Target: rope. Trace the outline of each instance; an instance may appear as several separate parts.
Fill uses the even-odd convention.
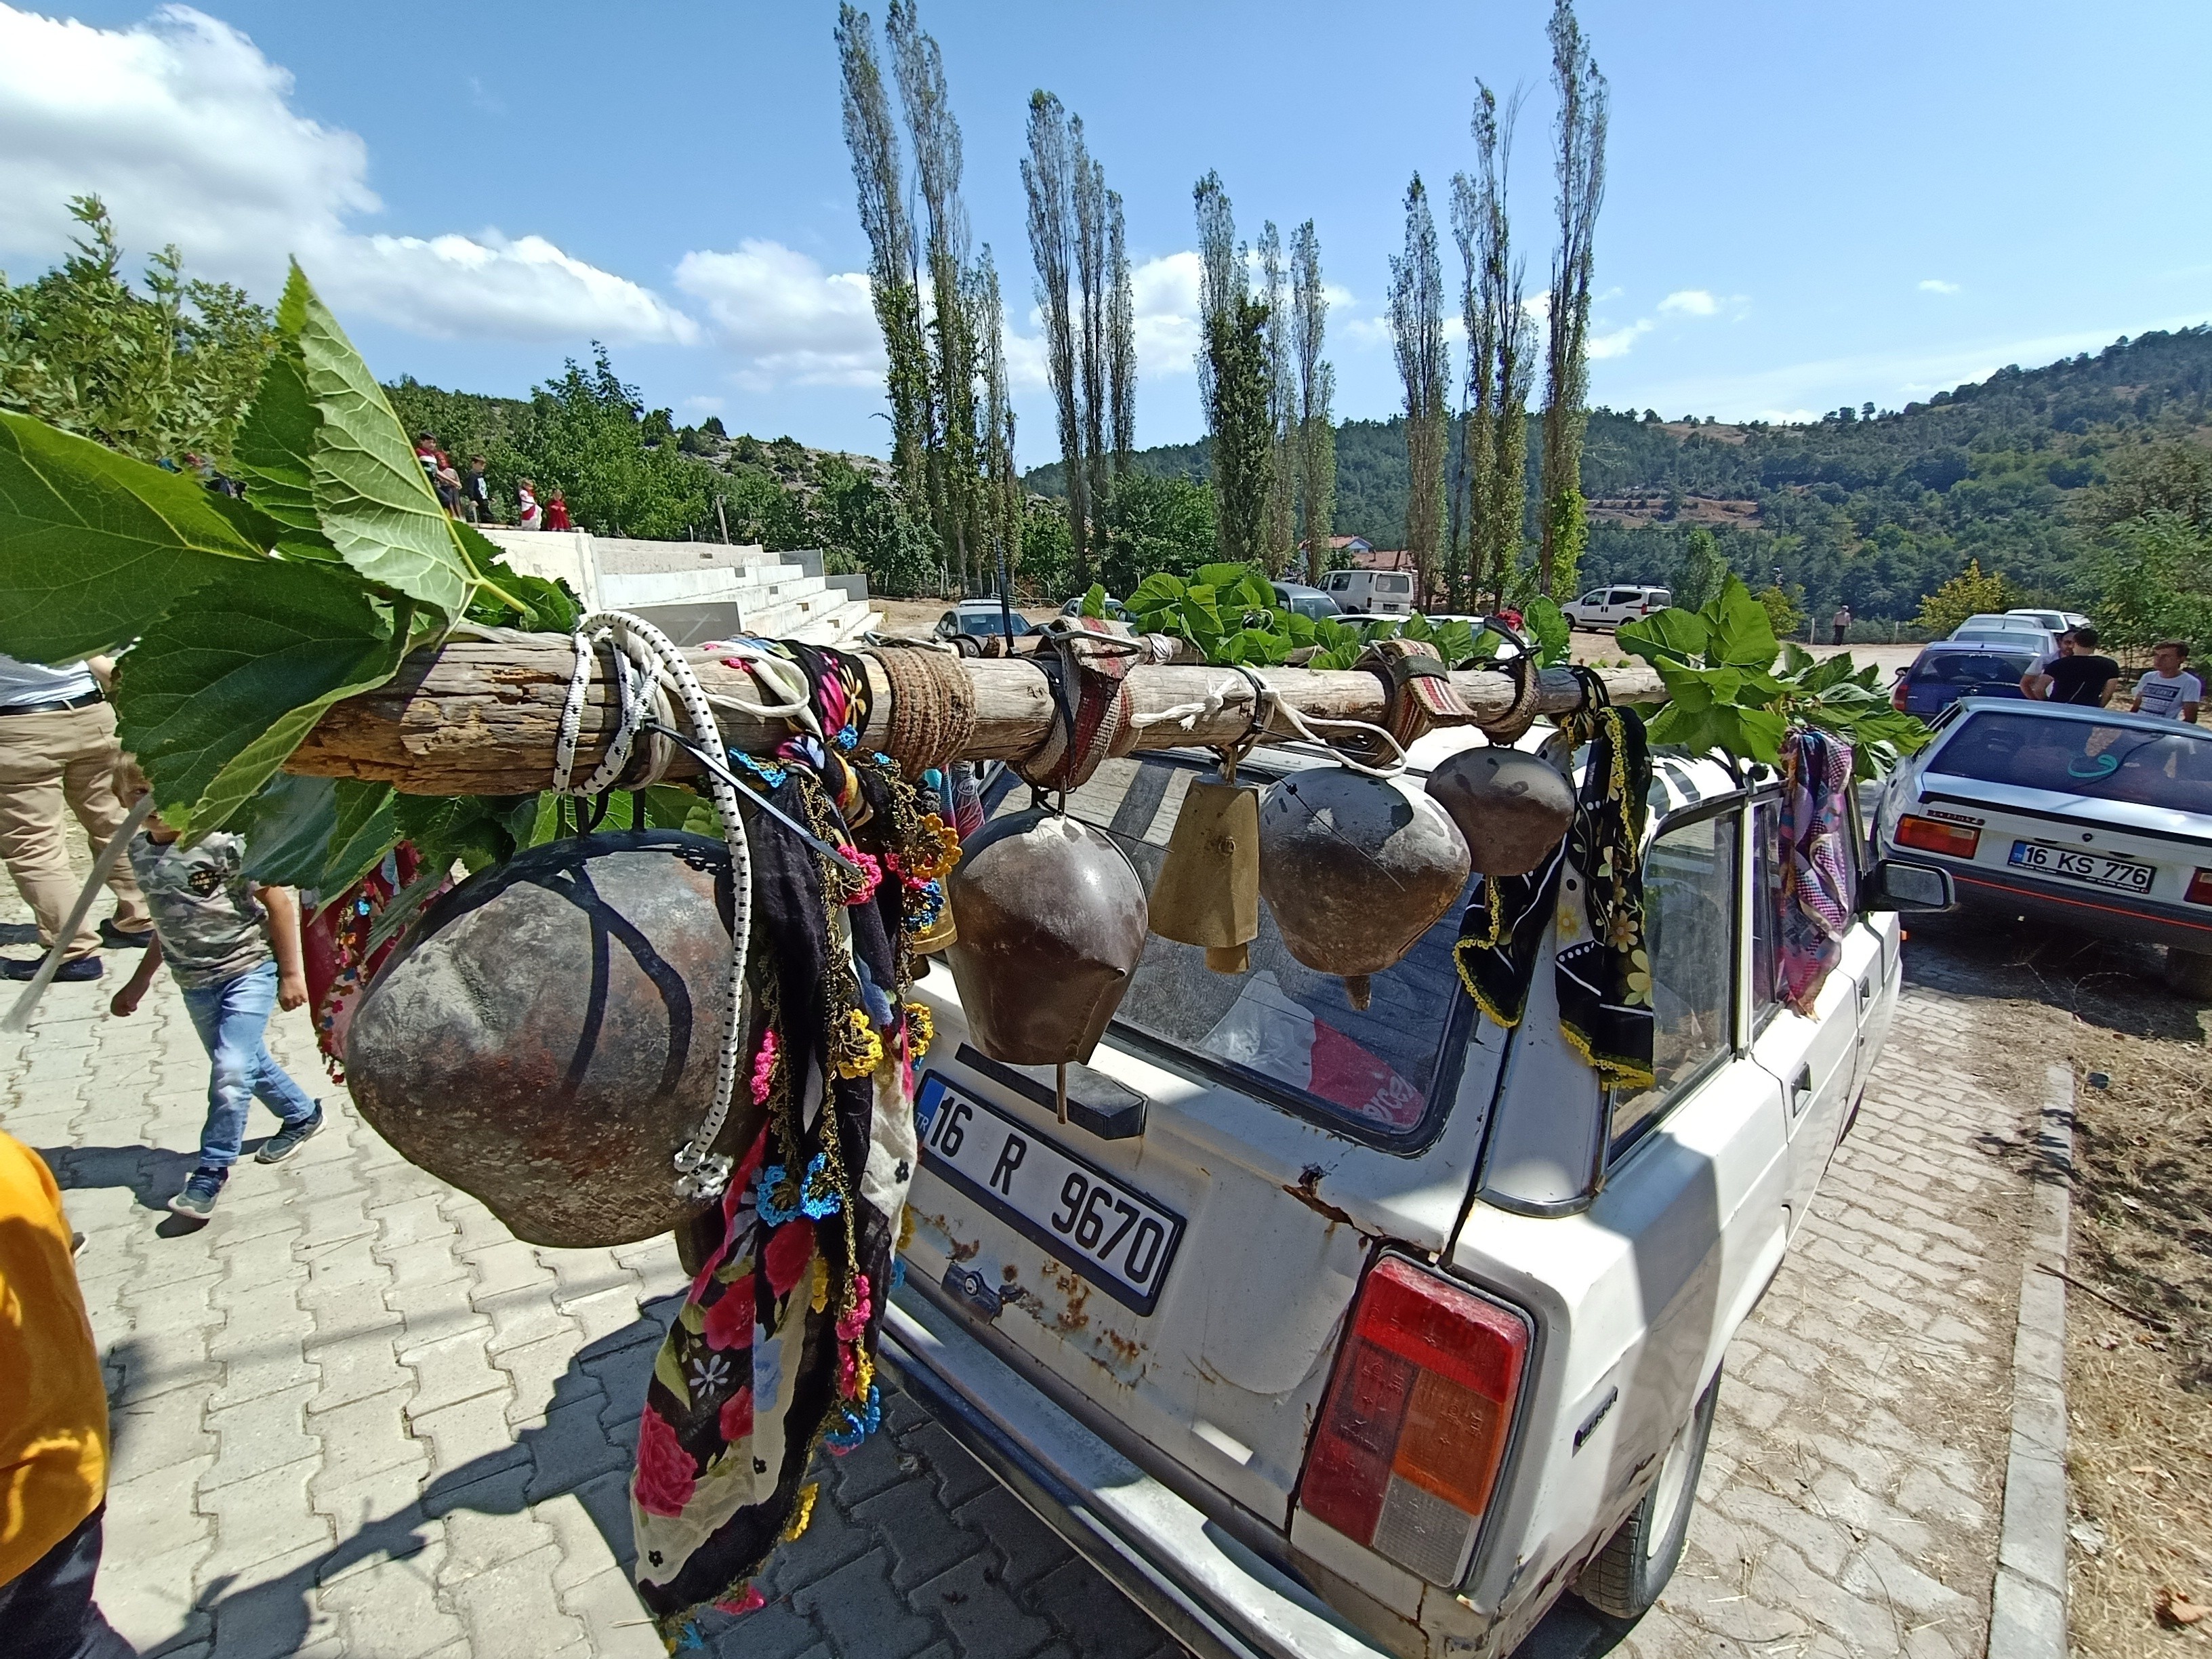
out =
[[[573,636],[575,665],[557,735],[552,788],[559,794],[600,795],[623,776],[637,732],[648,730],[652,759],[641,788],[665,773],[670,744],[651,728],[669,724],[657,717],[672,688],[701,745],[717,757],[725,750],[711,701],[681,650],[653,624],[628,612],[601,611],[581,618]],[[706,789],[720,816],[731,859],[732,882],[732,955],[728,981],[728,1013],[710,1109],[690,1139],[673,1154],[674,1188],[681,1197],[708,1200],[727,1185],[733,1160],[711,1151],[728,1117],[743,1048],[742,1002],[749,942],[751,900],[749,847],[736,789],[725,773],[708,771]],[[573,773],[584,704],[599,643],[613,641],[618,727],[606,757],[580,787],[573,782]],[[744,652],[756,673],[760,655],[747,648]]]

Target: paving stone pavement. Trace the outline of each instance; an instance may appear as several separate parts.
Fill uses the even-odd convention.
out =
[[[100,1601],[142,1651],[177,1656],[576,1659],[661,1653],[629,1588],[625,1478],[650,1358],[684,1280],[665,1240],[606,1251],[545,1250],[516,1242],[481,1205],[404,1163],[322,1081],[331,1127],[282,1167],[241,1163],[210,1225],[191,1228],[162,1209],[190,1170],[204,1109],[207,1064],[166,975],[133,1019],[108,1018],[105,1001],[131,958],[114,952],[106,984],[56,986],[27,1037],[0,1034],[0,1123],[49,1158],[86,1244],[78,1268],[111,1387],[115,1452]],[[1788,1267],[1733,1349],[1687,1559],[1660,1607],[1628,1632],[1571,1610],[1554,1614],[1522,1650],[1526,1659],[1588,1656],[1979,1654],[1995,1559],[2021,1180],[1979,1138],[2017,1135],[2023,1115],[1971,1069],[1980,1017],[1971,995],[1922,985],[1909,990],[1887,1056]],[[902,1396],[891,1396],[885,1432],[829,1468],[813,1526],[767,1576],[768,1607],[714,1634],[713,1651],[751,1659],[1138,1658],[1180,1651]],[[272,1024],[271,1048],[303,1082],[323,1079],[304,1014]],[[0,945],[27,943],[21,908],[0,898]]]

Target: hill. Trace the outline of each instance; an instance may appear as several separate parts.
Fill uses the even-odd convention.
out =
[[[1817,608],[1845,599],[1863,619],[1911,617],[1920,599],[1974,560],[2006,574],[2024,593],[2076,596],[2081,541],[2074,507],[2129,449],[2176,437],[2212,447],[2212,325],[2148,335],[2031,370],[2015,367],[1895,411],[1840,410],[1814,423],[1784,426],[1661,419],[1656,412],[1594,410],[1582,468],[1593,529],[1583,568],[1586,585],[1619,580],[1673,580],[1691,528],[1711,528],[1734,566],[1762,586],[1778,571]],[[1401,422],[1346,421],[1339,429],[1336,529],[1389,547],[1401,543],[1407,476]],[[1158,476],[1203,479],[1204,443],[1140,451],[1139,469]],[[1031,489],[1060,494],[1057,464],[1027,474]],[[1534,501],[1540,431],[1530,420],[1530,500]]]

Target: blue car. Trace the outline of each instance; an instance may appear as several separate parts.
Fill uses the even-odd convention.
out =
[[[2017,646],[1987,639],[1940,641],[1929,644],[1899,677],[1892,701],[1896,708],[1929,719],[1962,697],[2021,698],[2021,678],[2040,664],[2044,654],[2026,642]]]

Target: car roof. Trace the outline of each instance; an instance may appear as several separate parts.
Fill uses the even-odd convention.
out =
[[[2008,647],[2019,650],[2032,650],[2035,643],[2032,639],[2021,639],[2016,644],[2010,641],[2006,635],[1991,632],[1978,635],[1948,638],[1928,641],[1922,647],[1923,654],[1933,652],[1984,652]]]
[[[2158,733],[2187,735],[2212,742],[2212,734],[2190,723],[2166,717],[2079,705],[1976,696],[1960,699],[1954,706],[1964,714],[1986,710],[2019,717],[2097,724]]]

